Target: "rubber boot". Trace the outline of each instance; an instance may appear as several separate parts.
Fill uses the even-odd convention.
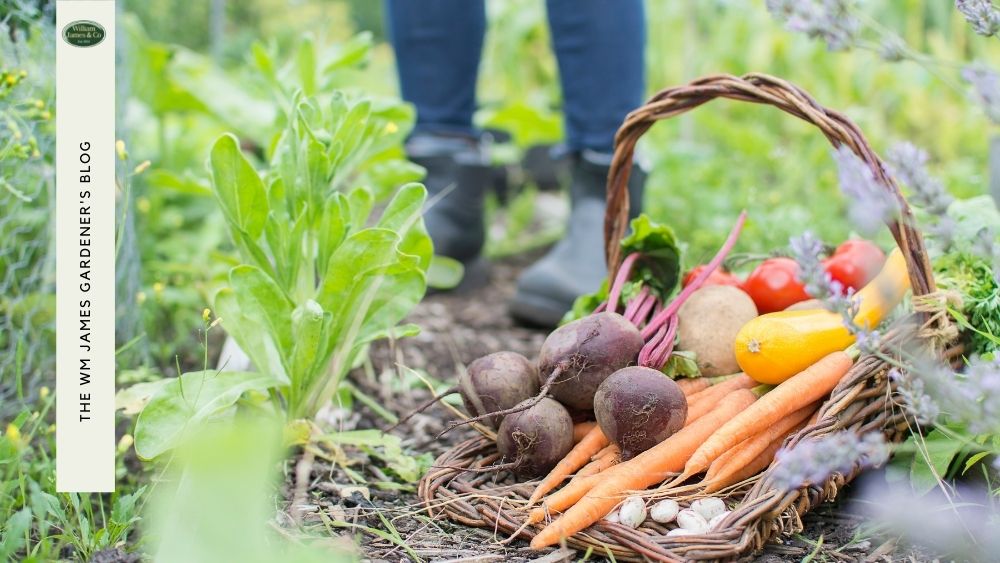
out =
[[[604,221],[606,205],[606,185],[611,156],[585,151],[575,157],[572,166],[570,193],[571,209],[565,236],[540,260],[525,271],[518,280],[516,293],[510,307],[512,315],[522,322],[543,327],[556,327],[578,296],[596,291],[607,275],[604,247]],[[630,214],[633,218],[640,213],[645,173],[636,165],[631,172],[628,188],[630,199]]]
[[[429,194],[424,216],[425,225],[434,245],[435,254],[452,258],[462,263],[465,268],[465,275],[458,289],[470,289],[486,283],[488,277],[486,263],[480,255],[485,241],[484,212],[484,197],[493,180],[492,170],[486,157],[475,140],[456,136],[419,135],[407,142],[406,149],[409,159],[428,170],[424,182]]]

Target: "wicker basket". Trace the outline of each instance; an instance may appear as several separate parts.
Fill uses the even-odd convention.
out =
[[[936,289],[921,234],[915,229],[910,208],[883,164],[858,129],[845,115],[822,107],[805,92],[782,80],[759,73],[738,77],[726,75],[709,76],[685,85],[660,91],[643,106],[629,114],[616,136],[616,149],[609,175],[607,212],[605,222],[606,254],[610,272],[615,272],[621,260],[619,242],[626,231],[628,216],[627,182],[637,141],[658,120],[674,117],[719,97],[774,106],[819,128],[834,146],[846,145],[870,167],[879,183],[898,201],[901,214],[888,225],[907,262],[914,296],[930,295]],[[858,466],[846,474],[836,473],[825,481],[788,492],[773,486],[770,468],[737,488],[724,493],[727,504],[739,506],[715,529],[707,534],[667,537],[665,528],[649,520],[637,529],[602,521],[568,539],[568,546],[624,560],[682,561],[731,559],[761,549],[770,538],[802,530],[801,516],[817,504],[835,498],[840,488],[861,472]],[[488,467],[500,457],[492,441],[482,436],[463,442],[441,456],[420,484],[419,493],[433,515],[442,514],[460,524],[491,529],[506,536],[513,534],[528,540],[542,527],[522,527],[527,512],[521,510],[535,483],[519,483],[508,472],[481,472],[464,470]],[[904,436],[909,422],[896,405],[886,363],[875,356],[861,356],[821,408],[817,422],[789,437],[785,445],[843,430],[861,433],[880,430],[893,443]],[[891,355],[894,349],[931,331],[941,335],[944,327],[928,325],[948,322],[944,316],[917,313],[895,324],[883,339],[883,351]],[[946,350],[940,341],[934,343],[940,354],[951,358],[961,352],[956,346]]]

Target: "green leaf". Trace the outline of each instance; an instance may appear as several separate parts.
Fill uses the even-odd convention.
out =
[[[427,270],[427,285],[433,288],[442,290],[456,288],[461,281],[464,275],[464,267],[462,263],[449,257],[434,255]]]
[[[213,187],[227,219],[233,228],[244,232],[253,240],[257,239],[263,230],[268,211],[267,198],[263,182],[253,167],[240,151],[237,139],[232,134],[225,134],[218,139],[212,149],[210,159],[213,176]]]
[[[340,69],[357,66],[363,62],[367,57],[373,42],[371,32],[365,31],[356,35],[349,40],[335,47],[331,59],[324,67],[323,73],[327,74]]]
[[[293,346],[292,325],[292,312],[295,306],[286,296],[275,282],[260,269],[250,265],[242,265],[230,270],[229,282],[236,296],[242,315],[267,327],[268,333],[275,343],[282,359],[289,358]]]
[[[971,456],[966,461],[963,468],[963,474],[967,472],[971,468],[991,454],[991,452],[987,451],[982,451],[984,452],[979,452]]]
[[[20,551],[24,545],[26,534],[31,524],[32,514],[30,509],[25,507],[11,515],[4,524],[4,532],[0,539],[0,554],[5,558],[12,557]]]
[[[417,256],[422,270],[426,270],[430,265],[433,254],[433,244],[426,230],[423,220],[423,208],[427,193],[423,185],[416,183],[412,183],[402,186],[386,207],[378,223],[377,227],[397,232],[402,239],[397,249],[405,254]]]
[[[294,346],[291,356],[290,369],[291,379],[296,386],[305,379],[309,378],[315,369],[321,369],[325,367],[325,363],[328,358],[321,358],[317,362],[317,353],[322,347],[322,341],[325,315],[321,306],[313,300],[309,300],[296,308],[292,316],[292,324],[294,335]]]
[[[228,334],[233,337],[258,370],[271,374],[276,378],[284,383],[288,383],[288,375],[280,353],[275,342],[269,335],[267,326],[256,319],[251,318],[243,314],[234,291],[230,288],[223,288],[216,295],[214,301],[214,308],[218,317],[222,319],[222,325]],[[221,358],[224,363],[227,358]]]
[[[302,89],[305,95],[312,96],[316,94],[316,59],[315,46],[311,38],[307,36],[302,39],[296,57],[296,63]]]
[[[640,280],[647,285],[662,298],[668,297],[676,287],[680,276],[680,251],[672,228],[653,222],[644,213],[631,221],[631,232],[621,243],[623,257],[638,252],[642,256],[637,262],[631,280]]]
[[[344,300],[344,294],[352,287],[371,274],[372,270],[385,269],[397,261],[395,248],[399,241],[398,235],[394,231],[370,228],[358,232],[348,237],[337,249],[330,260],[316,299],[325,311],[337,311],[349,303]]]
[[[926,447],[926,455],[918,449],[914,456],[910,469],[910,481],[915,492],[922,495],[927,493],[938,485],[936,475],[943,479],[948,477],[948,469],[952,461],[963,449],[965,445],[962,441],[953,439],[935,429],[928,433],[924,439]]]
[[[194,427],[234,405],[245,391],[262,391],[279,385],[280,381],[272,375],[259,372],[232,372],[200,371],[186,373],[172,380],[152,397],[137,419],[134,436],[136,453],[143,459],[153,459],[177,446],[187,429]]]
[[[699,377],[701,374],[697,364],[696,358],[694,352],[684,351],[675,351],[670,356],[667,362],[662,369],[663,373],[674,379]]]

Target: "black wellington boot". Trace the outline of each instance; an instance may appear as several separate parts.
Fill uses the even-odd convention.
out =
[[[492,170],[487,157],[480,151],[477,141],[463,137],[422,135],[413,137],[407,144],[406,149],[409,159],[428,170],[424,182],[428,192],[428,200],[424,215],[425,224],[434,245],[435,254],[452,258],[462,263],[465,268],[465,275],[458,289],[469,289],[485,284],[488,276],[486,262],[480,257],[485,239],[483,210],[485,193],[493,181]]]
[[[570,308],[577,297],[597,290],[607,273],[604,251],[604,220],[606,205],[606,186],[611,156],[585,151],[574,158],[572,166],[572,182],[570,187],[571,209],[565,236],[540,260],[525,271],[519,278],[516,293],[510,307],[513,316],[523,322],[544,327],[555,327]],[[629,179],[630,215],[634,217],[640,213],[645,173],[635,165]]]

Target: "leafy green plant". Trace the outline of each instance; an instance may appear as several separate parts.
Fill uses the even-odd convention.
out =
[[[394,131],[366,100],[354,101],[336,95],[328,105],[298,96],[288,126],[276,144],[269,172],[262,177],[242,152],[234,136],[222,135],[212,148],[210,160],[214,190],[242,264],[230,269],[227,285],[215,295],[215,312],[260,373],[255,375],[205,371],[187,374],[156,392],[136,420],[136,451],[143,457],[155,457],[173,446],[185,425],[217,415],[234,405],[245,390],[269,391],[272,409],[286,413],[289,420],[309,419],[334,398],[344,376],[362,357],[369,342],[389,335],[402,336],[415,333],[415,326],[395,326],[423,296],[433,248],[421,217],[426,191],[419,183],[401,186],[376,219],[372,215],[374,196],[366,187],[347,189],[360,162],[397,140]]]

